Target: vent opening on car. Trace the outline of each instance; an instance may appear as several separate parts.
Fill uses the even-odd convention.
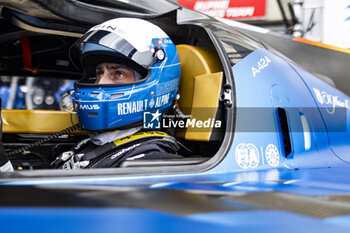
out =
[[[287,158],[292,158],[287,156],[290,156],[292,151],[291,142],[289,131],[289,128],[287,119],[286,110],[283,108],[277,108],[280,126],[283,144],[285,156]]]

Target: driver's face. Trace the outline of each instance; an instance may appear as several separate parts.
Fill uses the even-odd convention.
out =
[[[136,81],[135,74],[134,70],[123,65],[115,63],[100,63],[96,68],[96,79],[95,84],[106,84],[125,83],[132,82]]]

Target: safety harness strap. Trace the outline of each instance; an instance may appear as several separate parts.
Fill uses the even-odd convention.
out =
[[[146,132],[141,131],[128,136],[117,139],[112,142],[108,143],[93,150],[87,153],[83,156],[80,158],[83,160],[91,160],[101,155],[118,148],[124,146],[128,144],[133,144],[137,142],[144,141],[153,138],[161,138],[169,136],[169,135],[163,132],[159,131],[144,131]]]

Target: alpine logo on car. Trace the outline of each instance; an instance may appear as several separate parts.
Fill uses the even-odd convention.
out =
[[[252,66],[251,68],[254,79],[255,77],[255,76],[266,68],[271,62],[271,60],[266,56],[262,57],[264,58],[259,59],[258,63],[257,61],[257,65],[256,67]]]

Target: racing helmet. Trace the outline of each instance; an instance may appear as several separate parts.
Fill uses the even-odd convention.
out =
[[[75,90],[72,96],[72,101],[82,129],[103,131],[109,129],[125,129],[142,124],[144,113],[150,114],[156,112],[160,114],[168,112],[174,103],[180,81],[181,69],[178,52],[174,44],[164,31],[157,26],[147,21],[134,18],[117,18],[102,23],[93,27],[70,48],[70,56],[73,63],[83,70],[83,76],[81,80],[75,83]],[[133,69],[138,77],[135,82],[111,84],[95,84],[95,67],[104,62],[121,64]]]

